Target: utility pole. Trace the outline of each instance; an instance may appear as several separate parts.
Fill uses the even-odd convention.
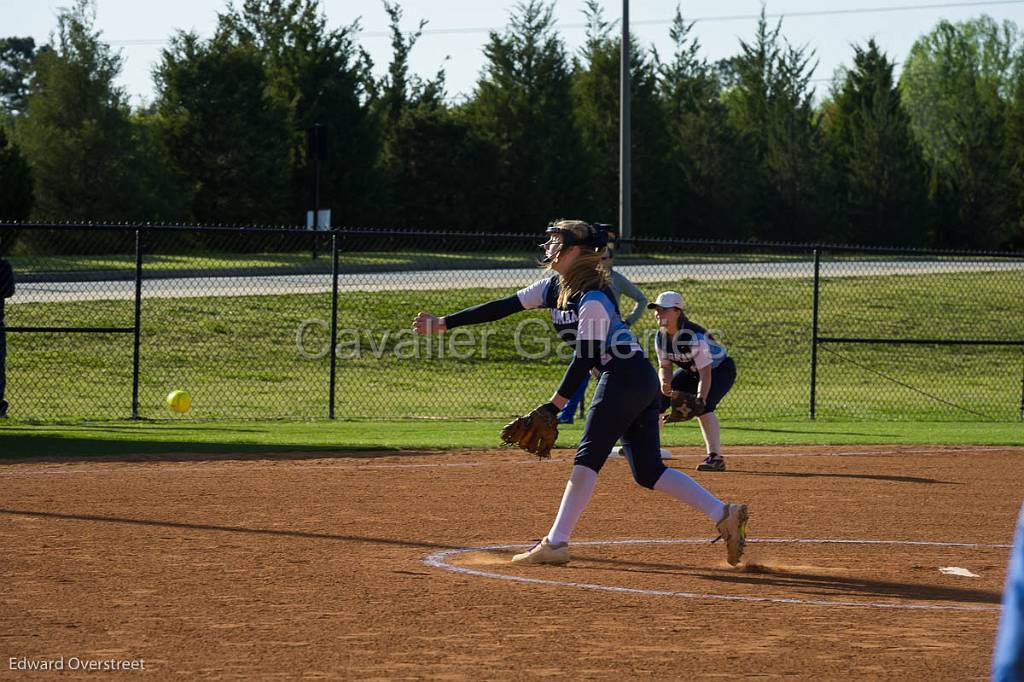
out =
[[[630,252],[631,248],[629,241],[632,237],[631,194],[631,112],[630,59],[629,0],[623,0],[622,19],[622,33],[620,63],[620,213],[619,217],[620,235],[624,242],[620,251]]]

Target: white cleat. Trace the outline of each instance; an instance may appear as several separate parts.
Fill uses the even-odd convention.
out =
[[[716,524],[720,537],[715,540],[724,539],[727,547],[727,558],[729,565],[736,566],[742,558],[746,542],[746,530],[748,518],[747,504],[725,504],[725,513],[722,519]]]
[[[512,558],[511,563],[516,564],[539,564],[562,565],[568,563],[570,559],[568,541],[553,546],[546,538],[527,551],[516,555]]]

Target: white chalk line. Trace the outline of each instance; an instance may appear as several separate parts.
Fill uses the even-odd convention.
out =
[[[214,463],[184,465],[173,460],[126,460],[121,464],[135,466],[144,465],[151,472],[170,473],[189,473],[199,471],[217,471],[228,473],[243,469],[273,469],[275,465],[290,465],[288,471],[307,471],[334,470],[345,471],[438,468],[470,468],[488,465],[510,465],[549,464],[572,461],[572,457],[554,458],[540,462],[535,459],[510,461],[487,459],[467,462],[368,464],[357,465],[345,464],[301,464],[302,460],[296,460],[283,456],[278,459],[268,458],[252,462],[240,460],[225,459]],[[940,450],[924,449],[892,451],[878,450],[874,451],[765,453],[727,453],[726,458],[788,458],[811,457],[890,457],[921,454],[931,454],[935,455],[973,453],[979,449],[1002,449],[1001,446],[987,446],[952,448],[945,446]],[[21,470],[20,467],[39,466],[39,463],[21,463],[13,461],[8,463],[0,463],[0,467],[20,468],[14,471],[0,471],[0,477],[24,477],[44,475],[73,475],[107,473],[123,473],[123,468],[93,466],[71,462],[59,466],[68,468],[55,469]],[[700,453],[693,453],[695,461],[704,458]],[[610,457],[609,461],[625,461],[618,457]],[[54,464],[49,462],[42,466]]]
[[[891,603],[753,596],[657,590],[514,576],[448,564],[447,560],[456,555],[473,551],[515,550],[530,547],[522,544],[506,544],[441,550],[430,555],[421,560],[428,566],[465,575],[536,585],[548,585],[607,592],[692,599],[782,604],[934,611],[998,612],[1002,609],[998,606],[983,606]],[[962,543],[933,541],[835,539],[750,538],[747,544],[802,544],[930,546],[975,549],[1009,549],[1012,545],[1004,544]],[[573,546],[645,545],[704,544],[707,539],[629,539],[623,540],[573,542]]]

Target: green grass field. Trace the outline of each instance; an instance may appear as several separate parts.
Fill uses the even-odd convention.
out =
[[[532,311],[480,328],[475,344],[453,332],[440,339],[414,338],[408,329],[418,309],[444,314],[510,292],[505,289],[459,289],[439,279],[437,290],[342,293],[339,308],[339,349],[336,414],[341,419],[503,419],[546,399],[558,384],[567,360],[553,355],[526,361],[517,351],[515,330],[525,319],[532,322],[520,339],[527,351],[555,345],[544,311]],[[170,418],[162,400],[171,389],[186,389],[194,396],[191,417],[202,420],[289,418],[316,419],[327,417],[328,381],[327,336],[319,322],[311,325],[303,345],[316,359],[304,359],[297,346],[297,331],[308,320],[330,321],[329,294],[144,300],[142,315],[140,413],[145,418]],[[828,345],[820,351],[817,415],[826,419],[1019,422],[1024,356],[1019,348]],[[798,279],[742,279],[722,281],[667,281],[642,286],[650,298],[668,287],[685,292],[692,317],[715,331],[737,361],[740,378],[719,411],[724,419],[795,420],[807,415],[809,398],[811,281]],[[821,294],[821,335],[1017,338],[1024,318],[1021,274],[1011,272],[825,279]],[[30,334],[9,335],[8,397],[14,419],[122,419],[130,416],[132,335]],[[103,302],[41,303],[8,306],[7,325],[132,325],[131,301]],[[647,315],[635,330],[648,340],[655,327]],[[452,342],[471,351],[465,359],[452,359]]]
[[[215,423],[124,421],[99,423],[49,424],[0,424],[0,457],[53,456],[118,456],[181,453],[232,453],[245,454],[299,452],[342,453],[355,450],[378,451],[498,447],[500,420],[381,420],[377,421],[249,422],[219,422]],[[1024,425],[1011,423],[994,424],[933,422],[810,421],[805,419],[772,421],[725,420],[722,440],[727,445],[900,444],[1019,445],[1024,441]],[[665,427],[662,440],[666,445],[703,447],[700,432],[694,422]],[[579,423],[560,428],[559,447],[575,447],[583,427]]]

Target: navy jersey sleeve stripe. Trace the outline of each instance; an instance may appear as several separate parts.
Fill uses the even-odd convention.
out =
[[[453,329],[457,327],[495,321],[509,316],[525,309],[518,294],[514,294],[508,297],[495,300],[466,309],[444,317],[447,329]]]

